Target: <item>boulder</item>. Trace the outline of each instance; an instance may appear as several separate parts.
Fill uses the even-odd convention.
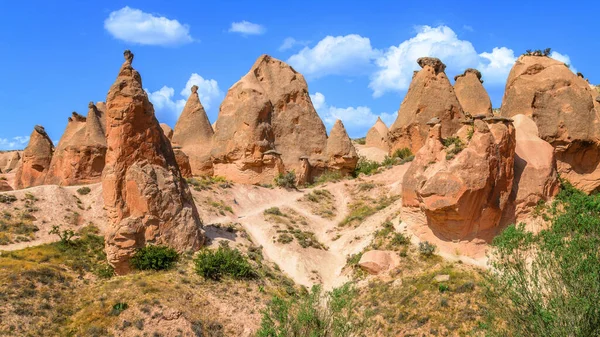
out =
[[[10,172],[18,168],[21,160],[21,151],[9,151],[5,152],[0,152],[0,171],[4,173]]]
[[[211,155],[213,161],[214,175],[224,176],[235,182],[252,184],[271,183],[277,175],[284,172],[284,167],[280,152],[275,151],[275,140],[272,123],[274,107],[268,94],[256,74],[258,66],[261,62],[262,56],[249,72],[230,88],[220,107],[219,114],[216,122]]]
[[[508,203],[513,183],[515,144],[515,131],[511,122],[496,122],[492,121],[488,124],[481,120],[475,120],[471,139],[465,145],[457,147],[457,143],[444,147],[442,140],[442,124],[432,126],[426,143],[417,153],[414,160],[404,176],[402,184],[402,219],[410,223],[414,219],[425,219],[426,224],[437,238],[444,241],[481,239],[489,242],[495,235],[502,215]],[[464,146],[461,152],[456,151]]]
[[[366,137],[366,141],[365,145],[368,147],[373,147],[381,149],[387,152],[389,151],[389,146],[387,141],[388,133],[388,129],[384,122],[383,122],[379,116],[376,123],[371,127],[367,133]]]
[[[482,84],[481,73],[475,69],[469,68],[461,75],[457,75],[455,78],[454,90],[465,115],[492,115],[492,104],[489,96]]]
[[[69,117],[67,126],[55,150],[49,170],[45,180],[45,184],[60,185],[70,185],[87,184],[100,182],[105,162],[105,156],[107,148],[105,134],[104,112],[98,110],[94,102],[88,103],[88,111],[87,118],[80,115],[75,112]]]
[[[164,133],[167,138],[171,141],[174,133],[173,129],[168,125],[164,123],[160,123],[160,126]]]
[[[198,87],[194,85],[191,89],[191,93],[181,114],[175,126],[172,140],[173,144],[180,146],[189,159],[189,163],[192,175],[213,175],[213,167],[211,159],[211,154],[212,140],[214,133],[205,110],[200,101],[197,91]]]
[[[181,148],[175,147],[173,149],[176,161],[180,169],[181,175],[185,178],[190,178],[193,176],[189,158],[186,153],[181,150]]]
[[[530,117],[523,115],[513,116],[516,135],[516,141],[514,175],[513,194],[515,196],[516,214],[517,220],[522,215],[530,213],[540,201],[547,201],[558,193],[559,189],[559,183],[557,174],[553,147],[548,143],[539,137],[537,125]]]
[[[166,245],[180,252],[198,250],[204,243],[204,233],[201,221],[190,191],[178,167],[172,147],[156,119],[153,107],[142,87],[141,75],[132,67],[133,54],[128,50],[124,53],[125,61],[120,69],[117,79],[108,92],[106,101],[107,141],[106,164],[102,177],[102,191],[109,225],[105,237],[105,249],[109,263],[114,267],[117,274],[126,274],[130,269],[129,261],[136,250],[148,244]]]
[[[0,192],[11,191],[14,189],[9,185],[7,181],[3,179],[0,179]]]
[[[370,274],[375,275],[391,270],[399,265],[398,257],[395,252],[391,251],[371,250],[364,253],[358,263],[359,267],[366,271]]]
[[[413,78],[406,95],[400,107],[397,119],[389,130],[388,141],[391,153],[398,149],[409,148],[415,154],[424,144],[427,138],[429,128],[426,123],[436,117],[440,119],[442,136],[445,138],[452,135],[461,127],[460,120],[464,118],[463,111],[452,86],[444,72],[445,66],[438,58],[418,58],[418,63],[422,68]]]
[[[42,126],[36,125],[33,132],[31,133],[28,145],[23,152],[21,164],[18,169],[15,176],[15,189],[21,189],[34,186],[43,185],[51,162],[54,150],[54,146],[52,141]]]
[[[349,137],[341,120],[337,119],[331,131],[327,143],[327,150],[326,154],[328,159],[327,166],[329,170],[338,171],[342,173],[342,175],[347,175],[353,173],[356,167],[358,160],[358,156],[350,138]]]
[[[548,57],[540,56],[520,56],[511,70],[506,86],[501,109],[501,115],[509,117],[521,114],[531,117],[538,127],[539,137],[549,143],[554,147],[558,173],[563,178],[569,181],[576,187],[588,193],[595,191],[600,187],[600,151],[598,135],[598,116],[593,101],[596,94],[585,80],[577,76],[563,63]]]

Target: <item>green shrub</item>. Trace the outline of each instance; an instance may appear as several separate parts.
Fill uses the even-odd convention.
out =
[[[362,156],[359,160],[355,169],[354,175],[357,176],[362,173],[362,174],[369,175],[376,172],[378,170],[377,169],[382,165],[374,161],[369,160],[363,157]]]
[[[198,254],[194,261],[195,265],[195,269],[197,273],[205,278],[215,280],[219,280],[226,275],[238,279],[248,279],[256,277],[256,274],[250,264],[238,249],[232,249],[228,246],[221,246],[216,250],[205,249],[198,253]]]
[[[275,185],[280,187],[287,188],[291,189],[296,187],[296,176],[295,171],[291,170],[293,171],[289,171],[284,174],[279,174],[274,180]]]
[[[119,302],[115,304],[114,304],[110,313],[108,314],[111,316],[118,316],[129,307],[127,303]]]
[[[488,290],[487,297],[490,302],[490,316],[497,319],[491,321],[490,328],[495,335],[502,336],[600,336],[600,233],[600,195],[587,195],[563,181],[562,187],[550,210],[550,226],[536,234],[526,231],[524,224],[510,226],[494,239],[491,263],[492,271],[488,278]]]
[[[131,265],[136,269],[141,270],[166,270],[172,268],[179,258],[179,254],[173,249],[169,247],[156,245],[148,245],[136,251],[130,261]]]
[[[343,178],[342,174],[338,171],[330,171],[328,170],[324,172],[316,179],[315,184],[323,184],[329,182],[336,182],[342,179]]]
[[[266,215],[273,215],[280,216],[284,216],[284,215],[278,207],[270,207],[272,208],[265,209],[263,213]]]
[[[17,200],[17,199],[14,195],[6,194],[0,194],[0,203],[10,204]]]
[[[82,187],[78,189],[77,188],[77,193],[81,195],[86,195],[90,193],[91,191],[92,190],[88,187]]]
[[[401,160],[405,159],[413,155],[410,149],[408,148],[400,148],[402,149],[398,149],[393,153],[392,157],[395,158],[397,158]]]
[[[424,256],[427,257],[432,256],[434,253],[436,249],[436,246],[433,244],[427,241],[422,241],[424,242],[420,242],[418,247],[419,249],[419,253]]]
[[[313,286],[310,292],[287,300],[276,296],[272,299],[263,313],[260,327],[256,334],[257,337],[285,337],[290,336],[305,337],[346,337],[361,336],[364,328],[364,321],[355,311],[357,291],[348,284],[324,294],[320,286]]]
[[[449,160],[455,157],[455,155],[459,153],[463,150],[465,146],[461,139],[458,137],[454,136],[443,139],[442,141],[444,148],[449,148],[451,149],[447,150],[446,159]],[[450,146],[455,145],[452,147]]]

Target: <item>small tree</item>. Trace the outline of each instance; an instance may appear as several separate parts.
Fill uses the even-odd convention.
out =
[[[279,174],[274,180],[274,182],[277,186],[286,188],[291,189],[295,188],[296,186],[296,176],[295,171],[291,170],[293,171],[289,171],[284,174]]]
[[[71,239],[76,235],[74,231],[72,230],[63,230],[61,233],[60,227],[55,225],[51,228],[53,229],[49,231],[49,234],[53,234],[57,235],[60,239],[60,243],[63,245],[69,245],[73,244]]]

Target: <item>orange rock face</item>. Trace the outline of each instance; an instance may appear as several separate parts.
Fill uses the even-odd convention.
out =
[[[375,147],[383,150],[389,153],[389,145],[387,140],[388,134],[388,129],[384,122],[378,117],[376,122],[367,133],[366,137],[366,141],[365,145],[368,147]]]
[[[558,172],[561,177],[569,181],[576,187],[588,193],[595,191],[600,187],[600,151],[598,135],[598,116],[593,101],[596,94],[585,80],[577,76],[562,63],[549,57],[537,56],[520,56],[510,72],[506,87],[501,110],[502,116],[514,116],[520,114],[530,116],[538,127],[540,138],[551,144],[554,148]]]
[[[280,152],[275,150],[275,140],[272,123],[274,106],[255,72],[255,66],[246,75],[230,88],[220,107],[219,115],[216,122],[211,155],[213,159],[214,175],[223,176],[236,182],[253,184],[258,183],[271,183],[278,174],[284,172],[284,167]]]
[[[327,143],[327,151],[328,163],[327,165],[329,170],[338,171],[345,175],[351,174],[354,170],[358,161],[358,156],[341,120],[337,120],[330,133]]]
[[[20,165],[22,151],[9,151],[7,152],[0,152],[0,172],[5,173],[10,172],[18,168],[19,163]]]
[[[4,180],[0,180],[0,192],[8,191],[12,191],[13,190],[11,186],[9,185],[7,181]]]
[[[425,219],[427,225],[436,236],[442,240],[466,240],[481,239],[487,241],[492,239],[496,231],[503,212],[509,201],[514,177],[515,130],[510,122],[492,121],[490,125],[481,120],[476,120],[472,137],[464,149],[453,157],[446,155],[454,145],[444,149],[441,134],[441,124],[432,127],[425,146],[418,151],[413,162],[404,176],[402,185],[403,219]],[[415,216],[415,212],[425,216]]]
[[[426,57],[417,61],[422,68],[413,78],[406,95],[400,107],[396,121],[390,128],[388,139],[391,154],[398,149],[407,148],[411,149],[412,153],[416,153],[424,144],[427,137],[429,128],[426,123],[437,116],[441,121],[441,131],[444,138],[453,135],[461,126],[460,121],[463,117],[463,111],[452,86],[444,72],[445,66],[439,59]]]
[[[540,201],[547,201],[558,193],[559,187],[559,183],[557,174],[553,148],[550,144],[539,138],[538,129],[534,121],[530,117],[523,115],[513,116],[516,133],[515,182],[513,186],[513,190],[515,197],[517,220],[520,216],[531,212]]]
[[[173,130],[170,126],[164,123],[160,123],[160,126],[164,133],[167,138],[171,141],[173,136],[174,131]]]
[[[39,185],[43,185],[51,162],[54,149],[53,143],[42,126],[36,125],[30,137],[29,144],[23,152],[22,161],[15,176],[15,185],[16,189],[21,189]]]
[[[45,184],[62,185],[71,185],[86,184],[100,182],[105,162],[105,156],[107,148],[105,134],[105,117],[103,111],[99,110],[91,101],[88,106],[88,113],[87,118],[80,115],[74,112],[72,117],[69,117],[67,126],[64,133],[59,142],[52,159],[51,165],[45,180]]]
[[[189,159],[189,163],[192,175],[213,175],[213,168],[211,154],[212,140],[214,133],[205,110],[200,101],[197,91],[198,87],[194,85],[191,90],[191,93],[181,114],[175,126],[172,140],[173,144],[180,146]]]
[[[463,110],[465,114],[476,115],[481,114],[491,116],[492,114],[492,105],[488,94],[482,84],[481,78],[481,74],[478,70],[469,68],[461,75],[456,76],[455,79],[454,90]]]
[[[124,63],[115,82],[108,93],[106,102],[107,142],[106,164],[102,177],[103,196],[107,213],[111,226],[106,235],[105,248],[108,260],[118,274],[127,273],[130,269],[129,260],[138,248],[151,244],[167,245],[181,251],[200,249],[204,241],[204,234],[201,222],[188,187],[180,172],[170,143],[156,120],[153,107],[142,87],[141,75],[132,67],[133,54],[126,50]]]

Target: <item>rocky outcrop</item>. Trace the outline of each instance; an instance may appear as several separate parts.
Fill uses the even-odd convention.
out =
[[[507,81],[501,111],[502,116],[513,116],[521,114],[531,117],[538,127],[539,137],[554,146],[558,172],[561,177],[569,181],[576,187],[588,193],[595,191],[600,187],[600,150],[598,134],[598,115],[593,102],[595,94],[586,81],[576,75],[563,63],[548,57],[540,56],[521,56],[512,68]]]
[[[388,129],[384,122],[383,122],[379,116],[376,123],[371,127],[367,133],[366,137],[366,141],[365,145],[368,147],[375,147],[389,152],[389,147],[387,139],[388,135]]]
[[[415,73],[406,95],[400,107],[397,118],[389,131],[388,141],[390,145],[390,152],[403,148],[409,148],[414,154],[423,146],[427,138],[429,127],[425,124],[434,117],[440,118],[442,138],[453,135],[461,126],[460,121],[463,117],[463,111],[452,86],[444,72],[445,66],[438,58],[424,57],[417,61],[422,68],[419,72]]]
[[[216,122],[211,155],[213,159],[214,175],[224,176],[235,182],[254,184],[259,183],[271,183],[277,175],[284,172],[284,167],[280,152],[275,150],[275,138],[272,123],[274,108],[269,96],[255,72],[261,62],[262,56],[249,72],[230,88],[220,107],[219,114]]]
[[[52,141],[42,126],[36,125],[33,132],[31,133],[28,145],[23,152],[22,161],[15,175],[15,189],[21,189],[34,186],[43,185],[51,162],[54,150],[54,146]]]
[[[10,186],[6,180],[0,179],[0,192],[11,191],[14,189]]]
[[[327,154],[328,162],[327,166],[329,170],[338,171],[345,175],[351,174],[354,170],[358,161],[358,156],[341,120],[337,119],[331,131],[327,143]]]
[[[17,169],[20,163],[21,159],[21,151],[9,151],[5,152],[0,152],[0,172],[7,173]]]
[[[191,89],[191,93],[181,114],[175,126],[172,140],[173,144],[180,146],[189,159],[189,164],[193,175],[213,175],[213,167],[211,157],[212,140],[214,133],[205,110],[200,101],[197,91],[198,87],[194,85]]]
[[[479,115],[481,114],[491,116],[492,114],[492,104],[489,96],[482,84],[481,73],[475,69],[469,68],[461,75],[457,75],[455,78],[454,90],[460,104],[466,116],[467,115]]]
[[[105,116],[103,112],[99,110],[93,102],[88,103],[88,111],[87,118],[80,115],[75,112],[69,117],[67,126],[57,146],[44,184],[61,185],[73,185],[95,183],[100,181],[105,162],[105,156],[107,148],[105,134]]]
[[[171,246],[179,251],[196,250],[202,246],[204,239],[202,224],[188,187],[180,172],[170,143],[161,128],[154,114],[154,109],[142,87],[141,75],[132,67],[133,53],[125,51],[125,60],[114,83],[107,94],[106,109],[107,143],[106,164],[102,177],[102,188],[105,206],[110,226],[105,236],[105,248],[108,260],[118,274],[124,274],[130,270],[129,261],[135,250],[148,244],[157,244]]]
[[[164,123],[160,123],[160,126],[164,133],[168,140],[169,139],[171,142],[174,133],[173,129],[168,125]]]
[[[523,115],[517,115],[513,117],[516,134],[516,142],[513,192],[516,207],[515,211],[517,219],[521,216],[530,213],[540,201],[547,201],[558,193],[559,187],[559,183],[557,174],[553,147],[548,143],[540,138],[538,134],[538,129],[534,121],[530,117]]]
[[[391,251],[371,250],[364,253],[361,257],[358,263],[359,267],[366,271],[370,274],[375,275],[391,270],[399,265],[399,259],[395,251]]]
[[[474,120],[472,139],[464,146],[456,141],[444,148],[441,123],[432,126],[426,143],[417,153],[414,160],[404,176],[402,186],[402,219],[408,223],[422,219],[436,237],[443,241],[480,239],[489,242],[495,234],[503,212],[509,202],[509,198],[513,184],[513,174],[515,147],[515,130],[510,121],[487,120],[489,124],[481,120]]]
[[[173,149],[176,161],[179,167],[181,174],[184,178],[190,178],[193,176],[189,158],[185,152],[183,152],[181,148],[177,146],[173,146]]]

